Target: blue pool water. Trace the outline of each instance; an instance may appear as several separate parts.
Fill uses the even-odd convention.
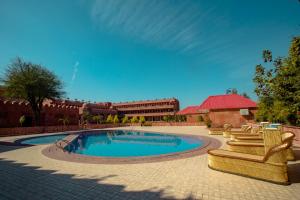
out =
[[[109,131],[105,132],[81,135],[75,140],[74,140],[72,144],[67,147],[69,151],[74,153],[88,155],[92,156],[123,157],[145,156],[149,156],[167,154],[185,151],[194,149],[199,147],[203,145],[203,142],[200,140],[195,138],[182,136],[163,134],[128,131]]]
[[[43,136],[35,137],[22,140],[21,139],[21,144],[37,145],[40,144],[48,144],[53,143],[66,137],[69,134],[58,134],[60,135],[55,135]]]

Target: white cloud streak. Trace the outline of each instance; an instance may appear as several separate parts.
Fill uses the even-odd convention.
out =
[[[78,71],[79,62],[77,60],[73,66],[73,71],[71,79],[71,86],[72,86],[76,78]]]
[[[125,1],[121,0],[95,0],[92,6],[91,13],[92,19],[99,29],[126,36],[138,41],[141,41],[165,49],[178,50],[182,52],[187,52],[203,46],[209,43],[218,43],[214,40],[209,40],[214,38],[216,34],[213,31],[226,23],[222,17],[216,17],[214,13],[215,8],[207,8],[201,7],[193,1],[171,1],[161,0],[157,1],[153,0],[129,0]],[[207,27],[208,20],[211,25]]]

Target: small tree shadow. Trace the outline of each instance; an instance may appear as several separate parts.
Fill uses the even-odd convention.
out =
[[[14,144],[16,143],[6,142],[0,141],[0,153],[1,153],[14,150],[22,148],[25,148],[29,146],[25,146]]]

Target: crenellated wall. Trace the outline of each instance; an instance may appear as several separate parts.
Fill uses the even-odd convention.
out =
[[[20,117],[24,115],[26,119],[23,126],[33,126],[35,123],[34,116],[30,106],[27,101],[17,100],[12,100],[0,99],[0,127],[16,127],[20,126],[19,121]],[[79,107],[74,105],[70,105],[62,103],[58,104],[59,103],[50,103],[47,101],[45,101],[41,115],[41,125],[46,126],[60,125],[63,123],[58,119],[64,118],[68,118],[69,122],[67,123],[70,125],[74,125],[78,124],[79,116]]]

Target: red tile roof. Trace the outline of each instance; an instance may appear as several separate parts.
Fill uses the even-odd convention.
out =
[[[245,108],[253,108],[257,107],[257,106],[256,102],[255,102],[250,99],[244,97],[240,95],[234,94],[228,94],[230,95],[225,95],[209,96],[199,107],[200,110],[220,109],[225,109],[234,108],[238,109]]]
[[[178,115],[193,114],[199,113],[199,106],[189,106],[185,108],[186,109],[181,110],[178,112],[177,113]]]
[[[253,101],[240,95],[234,94],[231,94],[227,95],[222,95],[210,96],[199,106],[190,106],[178,112],[177,114],[181,115],[190,114],[204,113],[204,111],[214,109],[234,109],[251,108],[255,108],[257,107],[256,102]]]

